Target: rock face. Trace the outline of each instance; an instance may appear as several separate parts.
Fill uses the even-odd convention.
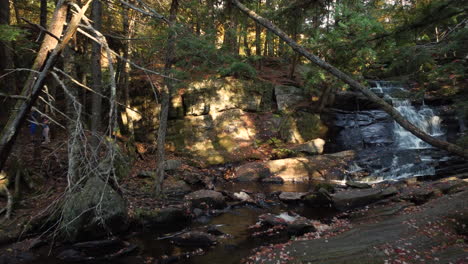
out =
[[[353,151],[348,151],[340,153],[325,155],[293,158],[283,159],[264,162],[254,162],[245,164],[237,168],[235,172],[235,179],[239,181],[257,181],[264,178],[273,177],[279,177],[286,181],[295,181],[297,182],[313,180],[334,180],[336,179],[341,180],[342,175],[341,170],[355,155]]]
[[[99,177],[92,177],[86,183],[82,190],[72,195],[65,203],[63,209],[63,218],[61,222],[61,229],[64,239],[72,242],[84,239],[93,239],[106,235],[108,231],[115,233],[127,229],[127,211],[126,204],[122,197],[109,186],[104,183]],[[99,204],[99,210],[95,208]]]
[[[281,139],[288,143],[298,144],[302,144],[314,139],[320,138],[324,138],[326,136],[328,129],[326,125],[322,121],[319,115],[306,112],[302,111],[295,111],[290,114],[284,114],[281,119],[280,127],[280,131],[279,131]]]
[[[337,144],[348,149],[359,149],[365,147],[370,147],[384,145],[388,145],[393,143],[393,128],[394,124],[392,119],[384,111],[378,110],[368,110],[370,111],[348,112],[336,112],[334,115],[334,126],[340,129],[336,136],[337,138]]]
[[[250,158],[257,158],[261,157],[261,153],[254,148],[254,139],[258,132],[256,127],[251,124],[252,120],[249,114],[239,109],[232,109],[221,112],[216,112],[208,115],[196,116],[188,116],[181,120],[171,120],[168,129],[168,147],[172,150],[193,157],[207,165],[212,165],[238,161]]]
[[[302,102],[307,101],[307,97],[303,89],[291,86],[277,85],[275,88],[275,95],[277,103],[277,107],[279,111],[293,110],[298,104]]]
[[[192,82],[173,98],[170,108],[166,145],[170,150],[198,161],[200,167],[251,160],[258,160],[267,158],[266,154],[258,149],[258,143],[270,138],[279,138],[288,143],[299,144],[306,143],[317,138],[325,138],[328,129],[321,120],[319,114],[313,114],[301,109],[296,109],[298,104],[303,101],[310,105],[308,97],[301,88],[289,86],[275,86],[271,83],[258,80],[242,80],[229,77],[216,79],[209,79]],[[140,141],[155,141],[155,129],[158,125],[158,118],[159,108],[153,101],[148,101],[147,97],[133,97],[132,107],[136,109],[125,115],[134,121],[136,139]],[[321,153],[323,148],[320,142],[314,142],[298,151],[309,153]],[[275,109],[280,109],[280,113],[271,113]]]
[[[385,198],[394,195],[398,193],[398,190],[394,187],[387,187],[389,188],[382,189],[378,188],[374,189],[352,190],[348,190],[336,193],[337,194],[332,195],[332,198],[335,208],[343,211],[355,208],[364,206]]]
[[[183,96],[183,100],[187,115],[199,116],[232,109],[240,109],[246,111],[259,111],[265,107],[269,107],[269,101],[272,96],[273,88],[270,84],[256,81],[241,80],[229,77],[223,79],[211,80],[205,80],[192,83],[188,86],[187,91]]]
[[[226,206],[225,197],[220,193],[215,191],[209,190],[199,190],[186,195],[184,199],[192,202],[192,206],[196,208],[215,208],[220,209],[225,207]]]

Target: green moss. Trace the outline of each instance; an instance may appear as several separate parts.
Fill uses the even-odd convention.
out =
[[[327,126],[321,121],[319,115],[305,112],[293,112],[295,113],[285,114],[282,119],[280,126],[280,135],[282,139],[288,142],[293,143],[303,143],[310,140],[317,138],[324,138],[328,130]]]

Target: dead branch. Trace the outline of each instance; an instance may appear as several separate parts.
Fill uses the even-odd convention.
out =
[[[60,38],[56,36],[56,35],[49,31],[45,28],[40,25],[34,23],[30,21],[23,17],[21,17],[21,21],[22,20],[31,25],[37,28],[41,31],[47,34],[56,39],[59,43],[61,42]]]

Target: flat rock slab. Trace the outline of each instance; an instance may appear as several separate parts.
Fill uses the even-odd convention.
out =
[[[380,188],[371,189],[353,190],[342,191],[332,195],[332,198],[335,208],[343,211],[359,207],[365,206],[372,203],[393,195],[397,194],[399,192],[394,186],[382,189]]]
[[[185,200],[190,201],[192,202],[192,206],[196,208],[214,208],[221,209],[225,207],[226,206],[225,197],[219,192],[214,191],[210,190],[200,190],[187,194],[184,198]]]
[[[279,199],[284,202],[292,202],[301,200],[302,198],[308,194],[309,193],[303,192],[281,192],[279,196]]]
[[[266,250],[253,256],[245,263],[264,263],[268,264],[283,263],[298,264],[302,263],[319,264],[372,264],[395,263],[467,263],[466,243],[461,242],[459,233],[452,225],[460,226],[460,216],[468,216],[468,209],[466,205],[468,198],[468,190],[431,200],[425,204],[414,208],[414,210],[404,210],[386,217],[379,221],[370,221],[354,222],[352,229],[331,237],[316,238],[307,236],[283,245],[272,246],[272,250]],[[453,220],[447,222],[447,217]],[[288,262],[282,262],[287,258]]]

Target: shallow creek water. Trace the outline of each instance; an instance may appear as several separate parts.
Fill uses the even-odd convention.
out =
[[[259,215],[267,213],[279,214],[290,210],[310,219],[323,220],[330,218],[336,213],[332,210],[307,208],[300,205],[287,205],[280,203],[272,203],[264,208],[249,206],[240,207],[230,210],[201,222],[195,221],[186,226],[160,230],[150,229],[140,233],[133,234],[124,239],[132,244],[138,245],[138,249],[135,253],[117,260],[107,261],[94,261],[85,263],[105,263],[128,264],[151,263],[165,255],[172,256],[194,251],[198,248],[179,247],[170,242],[170,239],[163,239],[170,234],[186,229],[191,230],[203,229],[208,226],[216,226],[218,230],[226,234],[226,236],[218,237],[218,244],[206,249],[202,254],[193,256],[189,258],[166,263],[178,263],[199,264],[216,263],[229,264],[240,263],[242,259],[250,255],[253,248],[274,243],[287,242],[288,236],[268,238],[263,237],[255,238],[250,237],[252,232],[247,228],[256,223]],[[312,188],[313,184],[297,183],[286,183],[282,185],[254,183],[229,183],[217,188],[234,192],[245,191],[268,194],[276,191],[307,192]],[[42,263],[58,264],[65,263],[53,256],[55,252],[51,256],[47,256],[47,249],[43,249],[40,258],[31,263],[37,264]]]

